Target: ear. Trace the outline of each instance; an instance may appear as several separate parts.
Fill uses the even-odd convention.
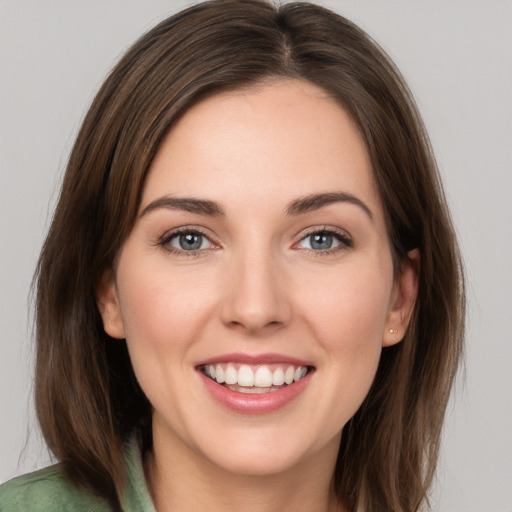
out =
[[[124,326],[122,319],[121,311],[118,299],[115,281],[112,271],[109,270],[104,272],[100,279],[96,288],[96,297],[98,308],[102,317],[104,329],[107,334],[114,338],[121,339],[125,337]]]
[[[390,346],[400,342],[403,338],[409,324],[417,294],[418,286],[418,276],[420,261],[420,254],[418,249],[414,249],[407,253],[407,258],[401,262],[400,271],[395,277],[388,314],[383,335],[383,346]]]

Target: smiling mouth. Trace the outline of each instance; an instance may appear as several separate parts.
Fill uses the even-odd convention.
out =
[[[200,367],[200,371],[210,379],[227,388],[233,391],[250,394],[259,394],[277,391],[303,379],[314,368],[309,366],[298,366],[290,364],[249,365],[245,364],[224,363],[226,364],[207,364]]]

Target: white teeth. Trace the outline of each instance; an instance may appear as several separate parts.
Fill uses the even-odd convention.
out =
[[[295,382],[299,381],[302,377],[302,372],[303,368],[301,367],[297,367],[294,373],[294,380]]]
[[[254,386],[254,373],[250,367],[246,365],[243,365],[239,368],[238,373],[238,384],[241,386]]]
[[[285,383],[289,385],[290,384],[293,382],[295,371],[294,367],[290,366],[291,367],[288,367],[284,375],[284,379]]]
[[[254,384],[256,387],[265,388],[272,386],[273,381],[273,377],[272,373],[268,368],[264,366],[260,366],[257,370],[254,376]]]
[[[219,364],[217,364],[215,368],[215,378],[218,383],[223,383],[225,380],[224,371],[221,365]]]
[[[281,386],[285,384],[289,385],[300,380],[306,376],[307,372],[307,367],[299,366],[297,367],[290,365],[284,370],[282,366],[277,366],[273,372],[267,365],[258,366],[255,371],[248,365],[241,365],[238,370],[231,363],[226,366],[225,364],[207,365],[204,368],[204,373],[220,384],[235,385],[246,388],[258,388],[259,391],[255,390],[246,392],[264,392],[277,390],[272,386]],[[240,391],[245,393],[245,389]]]
[[[224,377],[225,377],[225,383],[229,385],[233,385],[238,383],[238,372],[233,366],[229,365],[226,369]]]
[[[240,387],[236,390],[239,392],[249,394],[261,394],[269,392],[272,392],[277,390],[277,388],[272,388],[252,387]]]
[[[282,368],[278,368],[273,372],[272,377],[272,384],[276,386],[278,386],[283,385],[285,381],[285,377],[284,372]]]

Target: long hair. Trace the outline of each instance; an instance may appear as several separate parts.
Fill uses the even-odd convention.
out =
[[[332,485],[348,510],[411,512],[419,510],[426,499],[437,461],[443,418],[462,348],[464,321],[464,288],[462,266],[453,229],[431,148],[419,115],[404,80],[386,54],[371,38],[348,20],[324,8],[306,3],[291,3],[276,7],[262,0],[212,0],[191,7],[161,22],[137,41],[113,69],[96,96],[84,120],[70,156],[58,204],[37,267],[36,331],[37,343],[35,398],[38,417],[46,442],[72,481],[94,492],[118,508],[124,480],[122,445],[135,432],[144,448],[151,445],[151,407],[135,379],[124,341],[113,340],[104,332],[94,293],[101,275],[115,266],[116,257],[135,221],[145,177],[163,139],[178,118],[199,101],[220,92],[242,88],[270,78],[297,78],[321,87],[352,116],[366,144],[385,215],[396,273],[412,248],[420,249],[419,287],[411,323],[401,343],[384,349],[373,386],[360,409],[344,428]]]

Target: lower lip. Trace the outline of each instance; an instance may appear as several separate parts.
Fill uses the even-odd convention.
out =
[[[284,407],[301,394],[305,390],[309,383],[313,372],[308,372],[307,375],[300,380],[275,391],[263,393],[257,393],[251,394],[233,391],[219,384],[198,370],[198,372],[206,388],[215,400],[221,405],[237,413],[250,414],[263,414],[272,412],[280,409]]]

